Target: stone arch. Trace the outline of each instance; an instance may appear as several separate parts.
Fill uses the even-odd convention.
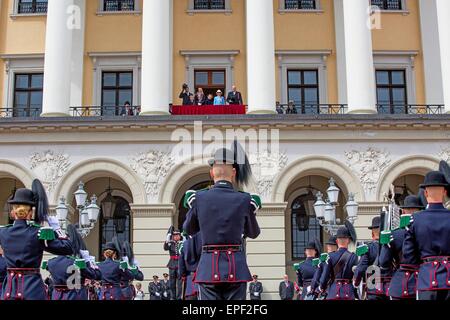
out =
[[[390,185],[399,177],[403,175],[410,174],[417,174],[424,175],[430,171],[438,169],[439,164],[439,160],[432,157],[426,156],[417,155],[415,156],[410,156],[403,158],[398,161],[394,163],[388,168],[385,171],[381,177],[377,187],[377,201],[383,201],[383,197],[385,192],[389,189]]]
[[[79,163],[68,171],[58,185],[53,195],[53,203],[58,203],[58,199],[62,195],[69,199],[70,197],[70,193],[81,178],[86,178],[90,180],[101,176],[106,173],[126,184],[132,193],[133,203],[138,204],[147,204],[146,194],[143,182],[141,180],[130,168],[119,162],[111,159],[98,158],[96,159],[92,159]]]
[[[187,181],[197,176],[203,174],[207,169],[209,172],[209,165],[205,162],[201,161],[203,156],[197,156],[199,157],[194,157],[188,162],[185,161],[176,165],[169,173],[164,180],[161,189],[158,199],[159,203],[173,203],[175,199],[177,193],[181,186]]]
[[[15,178],[21,181],[25,187],[31,188],[32,182],[35,179],[32,173],[22,166],[18,164],[11,161],[0,159],[0,178]]]
[[[286,193],[291,183],[304,176],[311,175],[321,175],[325,174],[329,176],[333,176],[340,185],[345,186],[346,190],[355,193],[355,197],[356,201],[361,202],[365,201],[365,193],[358,178],[351,172],[350,168],[336,160],[325,156],[309,156],[297,160],[288,165],[280,174],[275,181],[272,190],[272,202],[277,203],[285,202]]]

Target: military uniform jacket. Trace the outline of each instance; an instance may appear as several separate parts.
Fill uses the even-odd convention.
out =
[[[161,300],[162,294],[162,286],[160,282],[155,283],[154,281],[149,283],[149,288],[150,300]]]
[[[0,299],[2,295],[2,286],[5,279],[7,275],[7,267],[5,258],[1,255],[0,256]]]
[[[101,277],[102,287],[100,296],[101,300],[122,300],[124,299],[121,288],[121,283],[126,282],[132,281],[134,277],[130,270],[127,269],[125,270],[120,267],[120,262],[108,258],[104,261],[98,264],[101,273]]]
[[[379,260],[380,268],[385,272],[393,275],[388,288],[387,295],[399,299],[404,298],[410,298],[412,299],[416,297],[416,291],[417,273],[414,267],[408,270],[403,270],[399,267],[404,263],[402,249],[406,231],[405,229],[399,229],[392,231],[392,240],[387,246],[386,244],[382,246]],[[408,269],[407,266],[404,267]]]
[[[403,255],[404,263],[401,269],[415,268],[419,267],[418,282],[417,289],[421,291],[450,290],[450,267],[449,263],[450,257],[450,212],[441,204],[429,204],[428,209],[420,212],[413,215],[411,224],[406,232],[403,247]]]
[[[134,268],[136,269],[131,270],[132,276],[133,274],[133,279],[127,282],[128,281],[121,282],[122,294],[123,301],[124,300],[134,300],[136,296],[136,290],[132,282],[133,280],[142,281],[144,280],[144,275],[141,270],[137,267]]]
[[[354,289],[352,282],[353,274],[352,268],[357,264],[357,256],[344,248],[339,248],[338,251],[330,253],[329,256],[328,263],[325,262],[320,281],[320,287],[323,289],[328,288],[327,300],[355,300]],[[338,273],[334,274],[335,266],[345,260],[346,262]]]
[[[297,282],[298,286],[303,288],[301,299],[302,300],[306,297],[307,291],[307,286],[311,286],[313,278],[317,269],[317,267],[312,265],[313,258],[307,258],[306,260],[301,263],[300,262],[299,268],[297,271]]]
[[[161,290],[162,294],[161,295],[161,299],[164,300],[171,300],[171,294],[170,285],[170,281],[168,280],[169,281],[160,280]]]
[[[44,241],[39,239],[40,226],[25,220],[16,220],[14,224],[0,229],[0,244],[4,250],[4,256],[8,270],[8,274],[3,284],[3,300],[17,299],[22,300],[46,300],[47,296],[46,289],[40,274],[40,268],[44,250],[55,255],[68,255],[72,254],[72,248],[69,240],[60,238],[55,234],[55,240]]]
[[[50,273],[53,280],[53,285],[52,300],[87,300],[88,296],[87,288],[84,285],[86,279],[95,280],[101,280],[101,274],[99,270],[92,268],[89,262],[87,262],[87,268],[79,270],[80,277],[79,282],[75,282],[75,280],[69,280],[69,277],[73,277],[74,271],[73,267],[76,258],[64,256],[59,256],[48,260],[47,269]],[[79,284],[81,287],[78,289],[74,289],[70,290],[67,286],[68,280],[71,285]]]
[[[183,246],[180,253],[179,266],[179,272],[180,276],[185,278],[186,284],[185,282],[186,288],[185,296],[188,297],[196,295],[198,292],[198,285],[194,283],[195,279],[195,273],[201,256],[202,246],[201,234],[197,232],[197,234],[183,242]]]
[[[168,268],[172,270],[176,270],[178,267],[179,254],[178,247],[178,243],[174,241],[164,242],[164,249],[165,251],[169,251],[170,257],[167,267]]]
[[[256,219],[255,208],[252,204],[252,195],[235,191],[231,183],[224,181],[218,181],[210,190],[197,192],[195,200],[192,204],[183,227],[185,231],[192,235],[200,232],[203,244],[203,250],[197,270],[196,283],[220,283],[249,282],[252,278],[247,264],[245,251],[242,236],[254,239],[261,233]]]
[[[263,292],[263,287],[261,282],[257,281],[256,282],[252,281],[251,283],[250,281],[249,287],[250,299],[253,300],[261,300],[261,296]]]
[[[379,241],[373,241],[368,244],[368,252],[361,256],[357,266],[355,270],[355,283],[358,287],[362,280],[366,280],[367,276],[366,273],[369,266],[375,265],[379,266],[379,262],[378,258],[380,249]],[[380,277],[373,279],[378,285],[370,285],[366,283],[367,295],[379,295],[384,296],[387,294],[387,290],[388,284],[390,280],[389,274],[382,271]]]

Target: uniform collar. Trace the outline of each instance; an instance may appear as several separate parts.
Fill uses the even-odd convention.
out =
[[[26,220],[15,220],[13,224],[14,225],[27,225],[28,223],[28,221]]]
[[[233,189],[233,184],[231,182],[223,180],[219,180],[221,181],[217,181],[214,186],[216,188],[229,188]]]
[[[431,203],[430,205],[429,203],[427,209],[430,210],[442,210],[446,209],[443,205],[443,203]]]

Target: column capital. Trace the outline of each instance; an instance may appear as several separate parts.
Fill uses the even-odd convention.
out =
[[[285,215],[285,211],[287,207],[287,202],[283,203],[264,203],[262,204],[262,208],[257,212],[257,216],[283,216]]]
[[[175,204],[171,203],[172,204],[144,204],[146,205],[132,204],[130,205],[133,217],[173,217],[176,212],[176,208]]]

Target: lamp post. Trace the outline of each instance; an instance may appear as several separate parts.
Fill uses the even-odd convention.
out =
[[[338,228],[342,226],[340,223],[340,219],[336,219],[336,208],[339,206],[338,201],[340,189],[336,186],[334,178],[330,178],[329,183],[329,187],[327,190],[327,199],[325,200],[323,199],[323,195],[320,191],[316,195],[316,201],[314,205],[314,209],[315,213],[320,225],[331,235],[336,235]],[[354,199],[354,194],[350,193],[348,197],[348,201],[344,207],[347,213],[346,220],[353,224],[357,218],[358,212],[358,203]]]
[[[84,189],[84,184],[80,182],[77,190],[74,194],[78,212],[79,212],[79,221],[77,229],[83,238],[86,238],[94,227],[98,220],[100,208],[97,204],[97,196],[93,195],[88,202],[88,195]],[[65,202],[65,198],[61,196],[59,205],[56,208],[57,217],[63,230],[66,230],[67,226],[67,218],[69,210]]]

